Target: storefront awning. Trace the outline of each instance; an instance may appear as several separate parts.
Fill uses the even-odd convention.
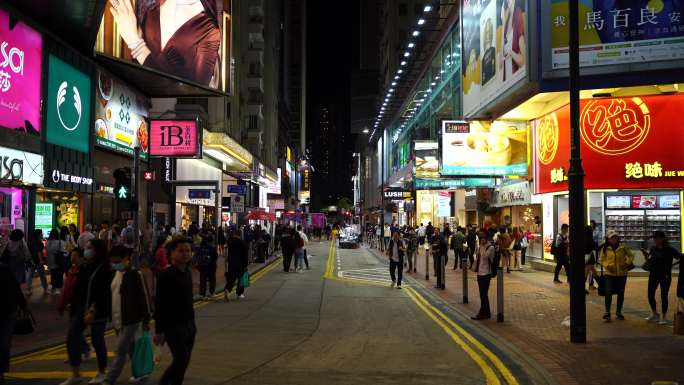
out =
[[[208,97],[225,96],[225,94],[219,90],[200,85],[181,78],[140,65],[107,55],[98,53],[97,60],[101,65],[120,78],[135,86],[146,94],[151,97]]]
[[[243,147],[236,141],[229,136],[223,133],[209,132],[205,130],[203,136],[203,153],[204,153],[220,161],[224,164],[224,170],[231,172],[252,172],[253,169],[254,159],[251,153]]]

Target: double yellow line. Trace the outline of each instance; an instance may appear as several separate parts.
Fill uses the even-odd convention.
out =
[[[404,292],[414,303],[417,307],[421,310],[443,330],[481,369],[488,385],[501,385],[503,380],[505,384],[512,385],[519,385],[518,381],[505,364],[496,355],[473,336],[447,316],[440,310],[431,304],[421,295],[414,289],[410,287],[405,287]],[[328,258],[326,271],[323,277],[327,279],[352,283],[361,283],[371,285],[375,285],[386,286],[372,281],[367,281],[362,279],[342,278],[334,276],[334,265],[336,250],[334,242],[331,242]]]

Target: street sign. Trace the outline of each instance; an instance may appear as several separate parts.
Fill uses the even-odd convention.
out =
[[[227,187],[228,193],[243,195],[247,195],[247,186],[245,185],[228,185]]]
[[[188,194],[188,198],[191,199],[211,199],[211,190],[207,189],[189,189]]]
[[[244,201],[244,197],[240,195],[231,198],[231,212],[239,213],[243,213],[245,210]]]

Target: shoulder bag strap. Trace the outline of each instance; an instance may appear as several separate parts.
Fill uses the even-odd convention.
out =
[[[90,276],[87,290],[86,307],[89,307],[90,305],[91,289],[94,278],[99,270],[102,266],[102,264],[100,264]]]
[[[145,300],[147,308],[148,315],[151,317],[153,312],[152,313],[152,308],[150,302],[150,298],[149,291],[147,286],[146,281],[141,271],[137,270],[143,289],[144,293]]]

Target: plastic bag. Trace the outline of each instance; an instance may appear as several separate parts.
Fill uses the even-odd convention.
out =
[[[145,330],[140,337],[136,340],[132,360],[132,368],[133,376],[137,378],[148,376],[152,373],[154,366],[154,351],[152,338],[147,330]]]
[[[246,288],[250,286],[250,277],[248,272],[246,272],[241,276],[240,281],[240,286],[244,288]]]

